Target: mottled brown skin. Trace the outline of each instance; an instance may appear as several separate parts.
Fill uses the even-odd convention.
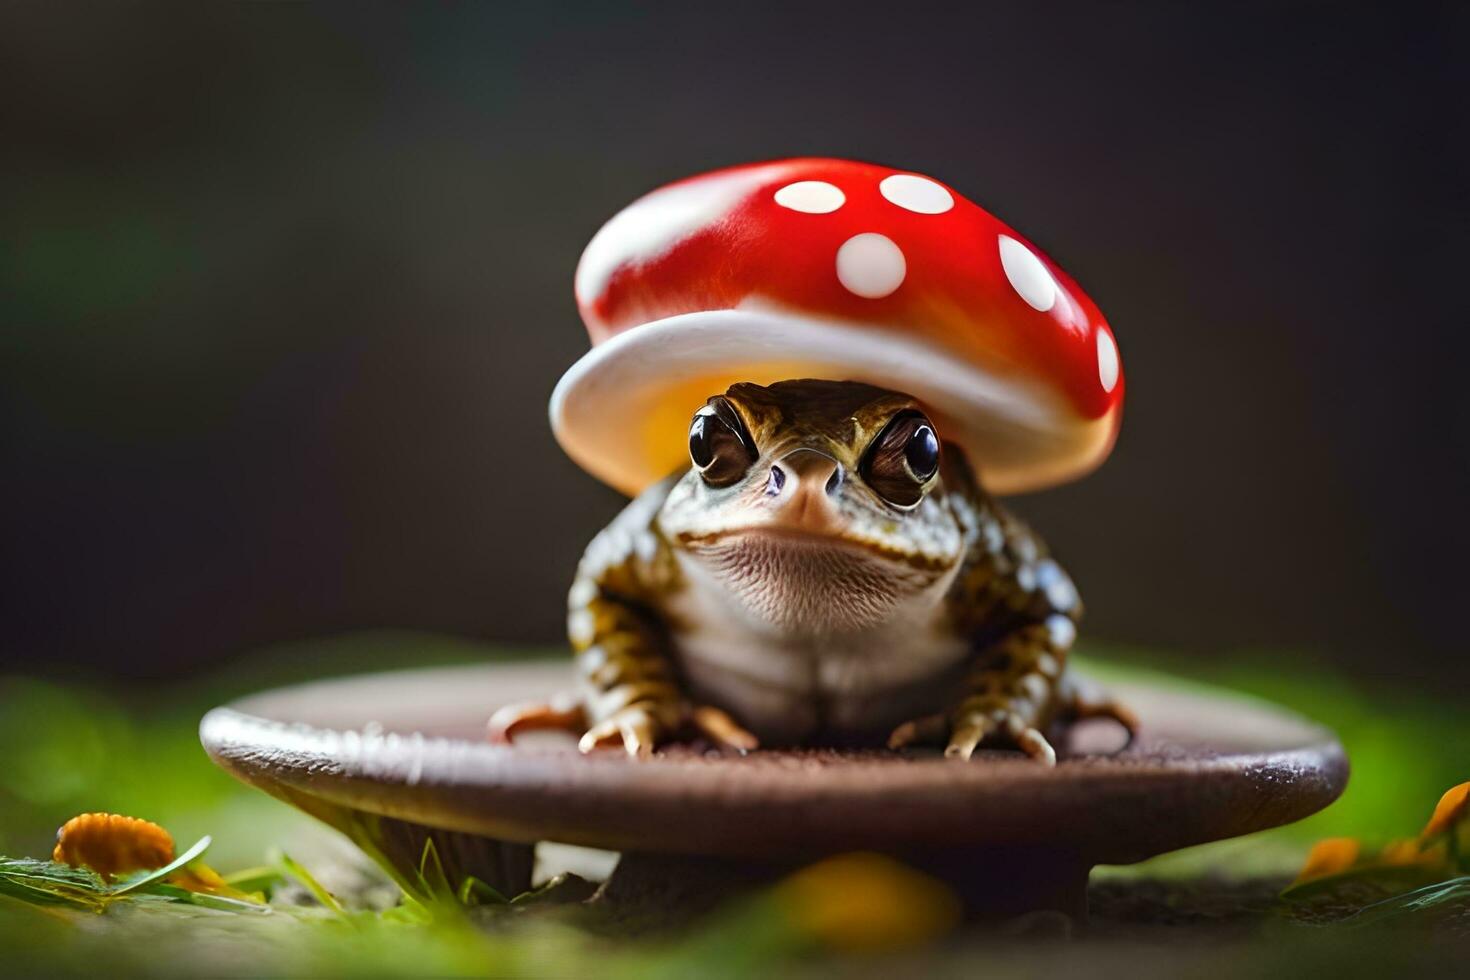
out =
[[[918,403],[907,396],[855,383],[804,380],[771,385],[735,385],[696,415],[690,436],[694,467],[655,486],[631,503],[588,547],[569,596],[569,631],[583,685],[580,698],[502,710],[491,722],[492,739],[506,740],[533,727],[579,730],[583,751],[618,744],[638,756],[664,742],[694,734],[743,751],[764,744],[886,743],[893,748],[939,742],[950,757],[967,758],[980,746],[1017,748],[1047,765],[1056,760],[1046,733],[1056,721],[1103,714],[1135,729],[1131,713],[1073,680],[1065,665],[1082,607],[1070,580],[1034,533],[986,494],[958,446],[942,445]]]

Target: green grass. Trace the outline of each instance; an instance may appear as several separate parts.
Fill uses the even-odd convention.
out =
[[[246,788],[209,763],[196,737],[199,719],[209,707],[258,689],[345,673],[474,662],[511,655],[452,638],[385,632],[268,648],[244,662],[201,678],[130,687],[99,680],[66,683],[21,676],[0,677],[0,820],[0,855],[49,855],[55,829],[73,814],[102,810],[144,817],[164,825],[181,841],[212,835],[216,841],[213,852],[220,867],[258,863],[265,850],[290,834],[304,832],[315,839],[321,836],[312,822],[261,793]]]
[[[480,661],[512,655],[441,637],[380,633],[273,649],[211,676],[140,688],[17,677],[0,678],[0,855],[48,857],[57,825],[81,811],[104,810],[144,817],[167,826],[181,844],[211,835],[210,864],[224,873],[267,865],[260,880],[280,880],[282,848],[299,860],[290,862],[321,888],[368,896],[337,912],[312,899],[308,888],[281,888],[275,915],[243,915],[147,894],[98,914],[39,907],[0,894],[0,945],[9,972],[88,973],[104,962],[112,972],[230,975],[526,975],[743,973],[781,964],[794,969],[820,969],[834,953],[817,955],[768,900],[753,899],[681,935],[634,941],[612,939],[554,903],[512,903],[481,895],[483,906],[449,915],[384,914],[397,892],[380,881],[365,887],[339,838],[296,811],[234,781],[211,765],[197,744],[197,718],[212,704],[261,687],[348,672]],[[1354,762],[1349,790],[1337,804],[1297,825],[1172,855],[1117,874],[1119,881],[1171,875],[1192,882],[1254,874],[1289,875],[1315,838],[1353,835],[1374,843],[1415,833],[1441,792],[1470,778],[1470,712],[1426,694],[1357,683],[1299,657],[1246,655],[1204,662],[1160,653],[1094,646],[1085,652],[1099,675],[1151,671],[1239,690],[1287,705],[1337,730]],[[973,964],[977,955],[1004,973],[1027,975],[1070,965],[1039,947],[991,935],[935,952],[894,953],[893,968],[922,973],[931,963]],[[1165,956],[1159,972],[1237,964],[1243,972],[1281,962],[1247,944],[1208,961]],[[1284,946],[1320,965],[1341,956],[1344,940],[1325,944],[1303,933]],[[1122,941],[1092,951],[1090,963],[1129,962]],[[1403,943],[1405,958],[1426,955],[1412,942]],[[1400,941],[1374,933],[1378,951]],[[1250,936],[1280,939],[1261,925]],[[1349,967],[1378,961],[1367,955],[1351,960]]]

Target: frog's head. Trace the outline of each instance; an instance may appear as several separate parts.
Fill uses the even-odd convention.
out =
[[[751,616],[778,628],[826,630],[858,629],[889,616],[898,604],[947,582],[961,557],[962,533],[946,500],[945,478],[965,484],[963,463],[946,459],[935,428],[916,401],[909,396],[858,383],[802,380],[769,385],[737,384],[707,402],[693,417],[688,440],[692,467],[669,492],[659,522],[672,545],[690,557],[697,573],[713,577]]]

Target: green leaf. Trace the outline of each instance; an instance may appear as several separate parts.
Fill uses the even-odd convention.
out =
[[[166,897],[174,901],[222,911],[256,914],[267,914],[271,912],[270,906],[260,903],[200,892],[196,892],[169,884],[160,884],[149,890],[153,894]]]
[[[98,874],[90,869],[73,867],[65,864],[45,860],[0,858],[0,876],[15,877],[29,880],[46,881],[78,888],[102,892],[108,888]]]
[[[260,866],[245,869],[223,876],[224,883],[241,892],[252,893],[258,892],[267,893],[282,881],[284,876],[280,868],[268,866]]]
[[[279,857],[280,864],[284,872],[308,889],[320,904],[334,912],[345,915],[345,910],[338,900],[312,876],[310,872],[283,851]]]
[[[506,897],[496,889],[476,877],[471,875],[466,877],[462,882],[457,894],[460,903],[468,906],[477,905],[504,905],[509,903]]]
[[[1470,876],[1463,876],[1419,888],[1367,906],[1341,921],[1346,925],[1363,926],[1391,917],[1424,912],[1453,901],[1464,899],[1470,902]]]
[[[544,904],[577,903],[587,901],[598,889],[598,884],[573,873],[565,872],[548,880],[539,886],[517,895],[510,901],[513,906]]]
[[[417,926],[426,926],[433,922],[434,918],[427,908],[406,892],[402,896],[403,900],[400,904],[378,914],[378,920],[396,925]]]
[[[87,868],[75,868],[65,864],[41,860],[0,858],[0,892],[33,904],[72,904],[98,910],[104,904],[108,887],[99,875]]]
[[[102,907],[102,900],[94,896],[53,887],[40,887],[7,877],[0,877],[0,894],[34,905],[80,905],[87,908],[98,909]]]
[[[125,880],[109,889],[107,894],[111,897],[117,897],[165,878],[200,856],[207,850],[213,840],[207,834],[171,862],[162,867]]]
[[[432,838],[427,838],[425,842],[418,872],[419,880],[424,889],[426,896],[435,901],[456,901],[455,891],[450,884],[438,855],[436,847]]]

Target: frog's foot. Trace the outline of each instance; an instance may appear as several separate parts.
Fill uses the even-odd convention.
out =
[[[1068,670],[1063,678],[1058,692],[1061,704],[1060,714],[1063,719],[1071,721],[1093,718],[1106,718],[1117,722],[1126,730],[1127,739],[1118,751],[1125,749],[1136,740],[1140,726],[1140,722],[1135,712],[1115,700],[1106,690]]]
[[[561,730],[579,737],[587,728],[585,711],[580,701],[573,695],[559,695],[546,702],[521,703],[504,706],[492,714],[487,727],[487,740],[500,744],[511,744],[517,735],[534,730]]]
[[[1019,714],[1002,706],[985,709],[978,708],[962,711],[955,719],[944,754],[948,758],[968,760],[981,745],[994,745],[1018,748],[1033,760],[1047,767],[1056,766],[1056,754],[1048,739]]]
[[[707,705],[693,708],[689,713],[689,720],[695,729],[718,745],[745,753],[758,748],[759,743],[756,736],[741,726],[727,713],[721,709]]]
[[[635,702],[624,707],[586,731],[579,741],[579,750],[584,753],[620,744],[632,757],[647,757],[659,743],[666,741],[672,727],[667,721],[668,710],[665,706],[650,702]]]
[[[920,744],[946,743],[945,754],[948,758],[969,759],[978,747],[990,744],[1017,748],[1043,765],[1052,766],[1056,761],[1055,752],[1047,739],[1036,729],[1030,726],[1016,713],[997,708],[985,713],[976,711],[963,714],[954,722],[945,714],[934,714],[903,723],[893,730],[887,741],[887,747],[893,751]]]
[[[889,736],[886,743],[888,748],[895,751],[912,746],[939,743],[944,741],[949,729],[949,720],[943,713],[926,716],[905,722],[896,727]]]
[[[758,748],[758,741],[754,735],[742,727],[727,712],[712,706],[674,706],[653,702],[636,702],[621,709],[586,732],[579,743],[580,750],[585,753],[620,744],[633,757],[646,757],[659,745],[673,740],[682,732],[690,729],[720,746],[744,752]]]

